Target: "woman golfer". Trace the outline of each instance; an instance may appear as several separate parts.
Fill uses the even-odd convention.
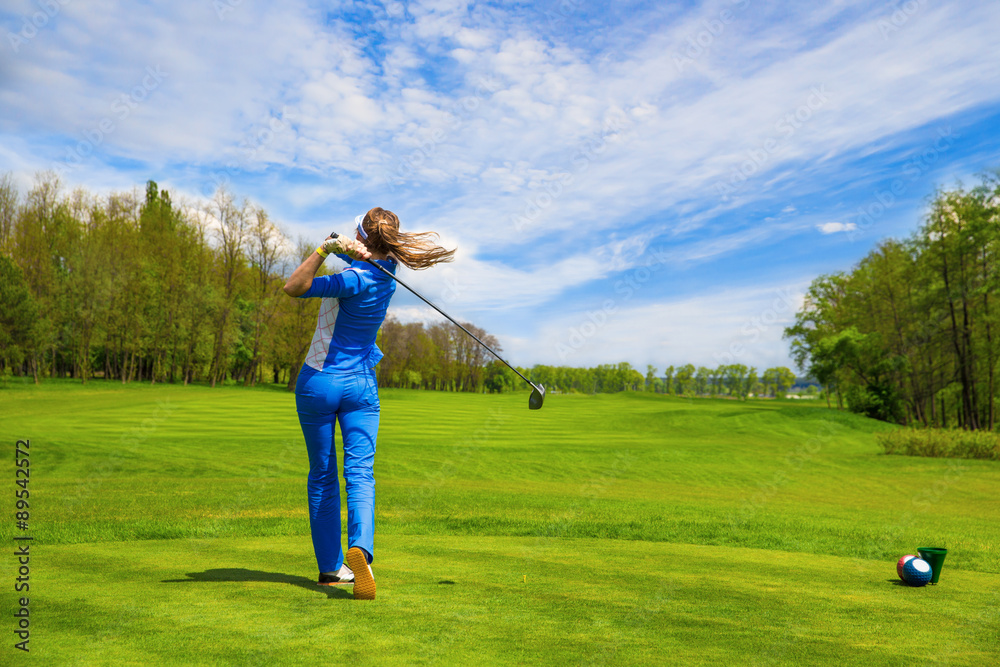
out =
[[[383,355],[374,342],[395,289],[395,281],[368,264],[367,260],[375,262],[394,274],[398,262],[412,269],[422,269],[453,259],[454,252],[434,244],[435,233],[400,233],[397,215],[377,207],[356,218],[357,232],[355,241],[345,237],[329,238],[293,272],[283,289],[289,296],[322,298],[317,326],[296,386],[296,406],[309,457],[308,498],[312,540],[320,572],[318,585],[354,582],[354,598],[374,599],[376,586],[370,566],[374,555],[374,483],[373,471],[380,407],[374,368]],[[343,466],[348,508],[348,550],[345,558],[341,541],[341,513],[334,431],[339,421],[343,446]],[[350,267],[336,274],[316,277],[316,271],[331,252],[352,263]]]

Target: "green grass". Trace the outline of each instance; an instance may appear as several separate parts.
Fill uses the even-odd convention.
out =
[[[306,454],[290,394],[272,388],[244,389],[47,382],[37,388],[16,383],[0,392],[0,431],[12,457],[15,438],[31,438],[32,660],[41,664],[313,664],[316,660],[387,664],[986,664],[1000,658],[996,633],[1000,603],[998,463],[883,455],[873,435],[888,426],[818,405],[681,399],[642,395],[549,396],[542,412],[527,411],[527,394],[488,396],[385,390],[377,460],[376,573],[380,597],[373,603],[354,602],[346,589],[317,589],[305,503]],[[950,549],[940,586],[914,589],[896,584],[894,560],[922,545]],[[2,492],[4,516],[12,517],[13,475]],[[0,523],[0,538],[12,545],[13,521]],[[15,599],[7,595],[3,617],[10,619]]]

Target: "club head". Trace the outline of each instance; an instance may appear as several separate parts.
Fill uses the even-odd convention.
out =
[[[534,410],[540,409],[543,405],[545,393],[545,389],[543,385],[537,385],[532,383],[533,390],[529,398],[529,409]]]

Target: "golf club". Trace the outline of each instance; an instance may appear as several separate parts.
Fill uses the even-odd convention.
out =
[[[536,410],[542,407],[546,390],[543,385],[533,383],[514,367],[476,336],[446,313],[396,276],[373,261],[367,259],[366,261],[403,286],[454,324],[475,340],[500,361],[513,371],[534,389],[529,398],[529,409]],[[340,236],[336,233],[332,233],[331,238],[335,239]]]

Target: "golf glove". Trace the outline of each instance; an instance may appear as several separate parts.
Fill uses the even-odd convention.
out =
[[[345,254],[356,260],[366,259],[371,256],[366,247],[357,241],[341,235],[335,239],[329,238],[325,240],[318,250],[322,250],[321,255],[326,256],[330,254]]]

